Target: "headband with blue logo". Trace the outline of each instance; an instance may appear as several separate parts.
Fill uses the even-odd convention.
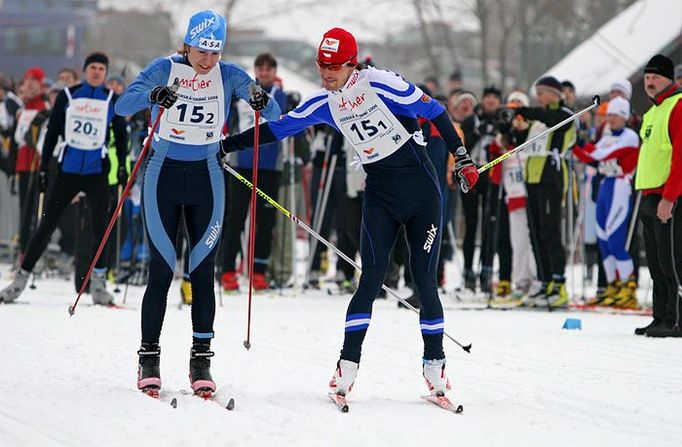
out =
[[[185,44],[207,51],[218,52],[222,52],[226,38],[226,23],[225,18],[213,11],[207,10],[196,13],[190,18],[187,31],[184,40]]]

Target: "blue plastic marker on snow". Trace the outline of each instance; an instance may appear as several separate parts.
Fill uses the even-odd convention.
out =
[[[571,330],[582,330],[582,323],[580,319],[572,318],[566,318],[566,319],[562,328],[562,329]]]

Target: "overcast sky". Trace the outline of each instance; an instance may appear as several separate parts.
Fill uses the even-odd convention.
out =
[[[359,40],[382,40],[386,34],[410,24],[417,24],[417,17],[412,0],[351,0],[341,1],[319,0],[238,0],[232,12],[232,18],[228,24],[228,36],[230,26],[245,28],[261,27],[266,29],[268,34],[275,37],[300,38],[317,45],[323,32],[335,26],[341,26],[353,32]],[[226,1],[210,0],[179,1],[175,0],[156,0],[140,2],[139,0],[99,0],[102,7],[130,10],[144,5],[145,10],[149,10],[149,5],[160,5],[172,14],[178,25],[177,31],[178,35],[184,34],[187,21],[194,12],[201,9],[214,9],[222,14]],[[457,29],[468,29],[477,28],[477,22],[469,12],[472,0],[446,0],[440,2],[442,6],[442,16]],[[440,16],[439,12],[432,6],[425,12],[432,17]]]

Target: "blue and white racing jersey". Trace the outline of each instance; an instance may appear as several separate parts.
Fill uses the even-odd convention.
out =
[[[270,130],[278,140],[298,133],[307,127],[320,123],[325,123],[339,130],[352,145],[361,162],[366,165],[385,160],[381,165],[401,166],[415,164],[414,154],[398,150],[404,147],[414,147],[405,143],[411,142],[424,147],[424,139],[417,121],[418,116],[433,120],[440,117],[436,122],[438,128],[445,127],[449,128],[449,140],[458,139],[442,105],[427,95],[423,91],[394,72],[370,68],[354,71],[342,89],[336,91],[320,90],[305,98],[298,107],[278,121],[268,123]],[[461,142],[455,146],[452,150],[459,146]]]
[[[152,146],[154,150],[172,159],[184,161],[196,161],[215,155],[220,147],[219,141],[229,114],[231,99],[235,97],[249,101],[249,85],[255,81],[239,66],[221,61],[207,74],[199,75],[191,67],[184,56],[177,54],[172,56],[159,58],[150,63],[117,101],[115,107],[116,113],[120,115],[131,115],[138,111],[147,107],[152,107],[152,121],[156,121],[160,105],[151,103],[149,99],[150,92],[156,87],[162,85],[172,85],[177,77],[181,85],[177,92],[178,100],[164,115],[153,137]],[[278,119],[281,111],[276,101],[271,100],[261,114],[265,118],[272,121]]]

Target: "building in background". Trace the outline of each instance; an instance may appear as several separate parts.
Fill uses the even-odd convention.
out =
[[[140,69],[159,54],[170,53],[176,45],[171,36],[172,22],[169,14],[165,12],[152,13],[98,10],[98,0],[1,0],[0,6],[0,72],[18,79],[28,67],[37,65],[43,67],[49,78],[54,76],[60,68],[67,66],[78,70],[87,54],[96,50],[106,51],[112,61],[110,72],[122,74],[129,80],[135,77]]]

